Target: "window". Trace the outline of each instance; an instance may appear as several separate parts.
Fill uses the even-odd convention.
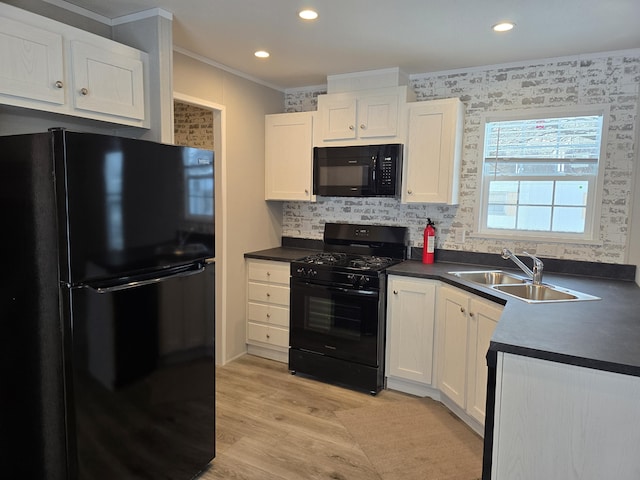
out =
[[[598,212],[598,205],[604,110],[578,114],[542,115],[533,116],[527,111],[525,115],[485,119],[484,142],[484,157],[482,171],[479,233],[488,235],[570,240],[593,240],[595,219]]]

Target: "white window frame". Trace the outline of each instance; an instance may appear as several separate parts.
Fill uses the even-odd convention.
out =
[[[600,223],[603,189],[604,173],[606,162],[606,149],[608,141],[608,133],[609,105],[592,105],[588,106],[579,106],[522,110],[503,112],[491,112],[481,115],[480,129],[478,177],[477,206],[475,210],[475,223],[476,229],[474,236],[489,238],[516,240],[528,240],[538,242],[574,243],[587,244],[600,244],[598,227]],[[581,116],[602,115],[601,141],[597,173],[593,184],[593,188],[589,188],[584,233],[549,232],[501,229],[491,229],[487,227],[489,178],[485,177],[484,172],[485,127],[487,123],[505,121]],[[511,177],[515,180],[539,180],[543,178],[530,176],[522,177]],[[565,180],[585,180],[584,176],[561,177]]]

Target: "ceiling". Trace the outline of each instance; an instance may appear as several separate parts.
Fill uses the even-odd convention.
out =
[[[408,75],[538,59],[640,48],[640,0],[397,0],[393,2],[385,0],[54,0],[56,5],[72,4],[110,19],[154,8],[161,8],[173,14],[174,42],[177,46],[258,81],[282,90],[300,87],[326,84],[326,75],[398,67]],[[310,5],[319,12],[319,18],[312,22],[299,20],[297,11]],[[498,34],[489,28],[503,19],[517,23],[514,31]],[[272,53],[269,59],[256,59],[253,53],[261,48]]]

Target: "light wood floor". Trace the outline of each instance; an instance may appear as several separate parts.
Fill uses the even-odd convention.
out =
[[[378,480],[382,478],[358,445],[335,415],[335,411],[381,404],[385,402],[402,402],[411,397],[401,393],[385,390],[374,397],[366,393],[327,384],[300,375],[290,376],[286,364],[246,355],[223,367],[218,367],[216,377],[216,430],[216,458],[202,475],[200,480],[233,479],[253,480],[286,479]]]

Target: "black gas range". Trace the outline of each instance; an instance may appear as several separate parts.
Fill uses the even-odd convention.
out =
[[[384,385],[385,307],[386,268],[405,260],[408,242],[408,232],[405,227],[370,225],[326,223],[324,233],[324,251],[292,262],[291,267],[290,333],[289,369],[294,373],[305,373],[324,380],[366,390],[375,395]]]

